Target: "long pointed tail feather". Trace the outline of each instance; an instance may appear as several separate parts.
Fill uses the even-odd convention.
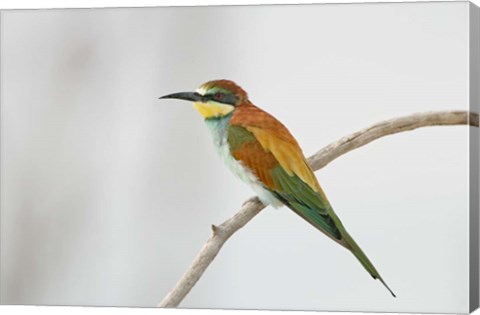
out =
[[[314,208],[313,209],[299,202],[289,200],[284,196],[277,192],[273,192],[277,198],[288,207],[315,227],[336,242],[352,252],[353,254],[372,277],[379,280],[389,291],[393,297],[397,297],[382,278],[368,258],[358,245],[348,233],[344,227],[340,220],[332,209],[328,209],[328,214],[322,213],[322,211]]]
[[[352,253],[359,261],[362,265],[369,273],[374,279],[378,279],[387,289],[391,293],[393,297],[396,297],[395,293],[393,292],[380,275],[374,266],[365,254],[358,245],[348,233],[345,230],[342,234],[344,240]]]

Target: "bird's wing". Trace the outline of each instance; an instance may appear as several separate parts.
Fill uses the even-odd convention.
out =
[[[395,295],[387,285],[366,255],[345,229],[330,205],[313,172],[306,160],[300,147],[287,128],[272,116],[254,106],[247,106],[241,110],[237,109],[231,120],[227,130],[227,139],[233,157],[241,162],[252,171],[263,184],[265,188],[272,192],[279,200],[307,221],[332,239],[351,251],[374,279],[379,279],[391,293],[394,297]]]
[[[228,141],[233,157],[240,161],[254,173],[263,184],[265,188],[272,192],[280,201],[317,228],[336,241],[340,243],[342,236],[338,228],[340,223],[335,215],[332,216],[333,211],[305,158],[298,144],[283,125],[277,127],[276,131],[283,132],[282,138],[269,131],[255,126],[246,126],[230,124],[228,128]],[[286,130],[278,130],[282,127]]]

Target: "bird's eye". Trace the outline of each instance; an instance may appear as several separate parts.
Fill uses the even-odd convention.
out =
[[[222,93],[217,92],[217,94],[216,92],[213,96],[215,100],[220,101],[224,99],[225,95]]]

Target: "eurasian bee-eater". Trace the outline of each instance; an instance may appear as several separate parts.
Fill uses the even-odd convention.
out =
[[[350,251],[374,279],[379,279],[395,298],[393,291],[389,288],[368,258],[349,234],[335,213],[308,163],[298,143],[285,126],[273,116],[254,105],[249,99],[247,93],[239,86],[230,80],[215,80],[203,84],[194,92],[184,92],[165,95],[159,99],[180,99],[194,102],[194,106],[204,118],[205,122],[213,137],[214,144],[221,158],[240,179],[251,186],[263,203],[275,207],[285,205],[330,238]]]

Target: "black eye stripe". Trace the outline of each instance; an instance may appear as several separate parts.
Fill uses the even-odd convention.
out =
[[[228,94],[220,93],[222,95],[221,99],[219,98],[217,98],[214,96],[219,94],[219,93],[218,91],[217,93],[211,94],[207,94],[202,97],[202,102],[214,101],[217,102],[224,104],[232,105],[235,106],[238,100],[238,99],[235,95],[231,94]]]

